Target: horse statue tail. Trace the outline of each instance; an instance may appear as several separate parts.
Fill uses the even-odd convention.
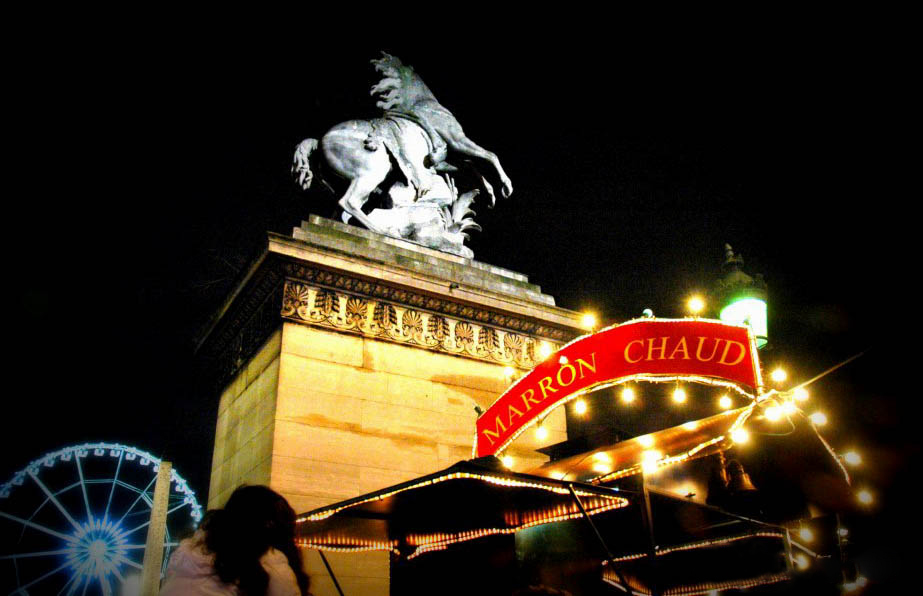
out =
[[[310,166],[311,156],[318,146],[318,139],[309,138],[302,141],[297,147],[293,158],[292,173],[298,183],[304,190],[308,190],[312,184],[314,176]]]

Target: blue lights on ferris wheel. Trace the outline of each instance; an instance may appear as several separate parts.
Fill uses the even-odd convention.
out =
[[[52,593],[111,594],[140,572],[152,505],[153,489],[161,460],[147,452],[121,444],[93,443],[67,447],[47,454],[31,462],[0,487],[0,593]],[[163,572],[170,553],[184,533],[191,533],[202,517],[202,508],[185,480],[173,468],[171,475]]]

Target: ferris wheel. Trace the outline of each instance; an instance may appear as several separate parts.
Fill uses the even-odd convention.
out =
[[[0,594],[90,594],[117,595],[140,574],[160,459],[133,447],[108,443],[92,443],[67,447],[47,454],[29,464],[0,487]],[[202,517],[202,509],[186,482],[174,469],[171,478],[164,545],[163,573],[172,551],[182,538],[192,533]]]

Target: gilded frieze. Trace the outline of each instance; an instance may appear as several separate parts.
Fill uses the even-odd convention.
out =
[[[359,296],[339,290],[287,279],[284,287],[281,316],[286,319],[400,343],[415,345],[428,349],[525,368],[532,368],[539,359],[539,343],[546,342],[553,348],[557,347],[553,342],[482,323],[491,320],[491,312],[462,305],[452,311],[456,316],[426,310],[423,306],[440,306],[435,299],[399,290],[387,295],[396,302],[387,301],[376,297]],[[375,291],[386,286],[369,284],[360,288],[374,295],[385,292]],[[336,279],[330,278],[323,281],[336,283]]]

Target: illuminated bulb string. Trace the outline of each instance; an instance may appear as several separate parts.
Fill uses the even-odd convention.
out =
[[[703,450],[713,445],[720,443],[725,440],[727,435],[720,435],[697,445],[684,453],[671,456],[657,460],[653,465],[656,470],[685,461],[694,456]],[[594,484],[602,483],[637,474],[643,472],[643,464],[639,463],[629,467],[625,468],[591,479],[590,482]],[[728,431],[728,435],[741,426],[746,422],[753,410],[756,404],[752,404],[739,414],[737,418]]]
[[[820,558],[820,555],[811,549],[796,541],[790,538],[789,537],[789,541],[792,547],[796,548],[802,551],[808,555],[816,559]]]
[[[841,460],[837,455],[833,449],[823,437],[817,429],[811,425],[817,437],[839,467],[843,473],[846,481],[848,485],[851,485],[851,479],[848,471]]]
[[[371,502],[379,501],[405,491],[456,479],[474,479],[500,486],[541,489],[563,495],[569,495],[570,491],[566,488],[544,483],[487,475],[476,474],[465,472],[455,472],[415,484],[334,508],[319,511],[315,513],[298,518],[295,523],[299,524],[309,521],[318,521],[326,519],[343,510]],[[624,498],[610,495],[603,495],[578,489],[574,489],[578,495],[587,497],[607,499],[621,503],[620,507],[628,504]]]
[[[316,550],[321,550],[335,552],[351,553],[356,552],[383,551],[391,551],[398,555],[397,541],[385,542],[370,542],[366,544],[352,546],[350,545],[341,546],[337,545],[335,546],[326,542],[322,543],[303,539],[295,541],[299,547],[310,548]]]
[[[675,552],[679,552],[707,547],[723,545],[746,539],[759,537],[784,539],[785,535],[780,532],[758,531],[744,534],[700,541],[662,548],[658,548],[656,552],[656,556],[663,556]],[[612,562],[623,562],[640,559],[649,555],[645,552],[641,552],[612,558]],[[602,561],[603,566],[608,565],[608,561]]]
[[[803,390],[808,386],[865,354],[868,350],[864,350],[844,360],[829,368],[810,379],[794,387],[790,392],[794,396],[796,391]],[[813,423],[811,426],[818,438],[836,462],[842,471],[848,484],[851,484],[850,476],[845,467],[834,451],[822,436]],[[773,390],[764,394],[764,398],[770,396],[774,393],[778,393]]]
[[[575,512],[534,520],[515,527],[507,528],[489,528],[452,534],[443,534],[444,538],[433,541],[427,541],[427,537],[413,536],[408,538],[409,543],[411,538],[421,543],[419,547],[406,558],[410,560],[427,552],[442,550],[453,544],[491,535],[506,534],[512,534],[524,529],[539,525],[575,519],[583,516],[583,512],[577,511]],[[587,514],[592,515],[620,508],[628,504],[626,500],[624,504],[608,504],[592,509],[587,509]]]
[[[790,579],[790,575],[783,573],[763,575],[750,579],[698,584],[676,588],[669,589],[663,592],[664,596],[699,596],[722,590],[739,589],[744,589],[786,581]],[[603,575],[603,581],[613,586],[625,590],[611,570],[605,569]],[[643,596],[650,596],[651,592],[645,590],[637,581],[628,581],[633,593]]]
[[[754,358],[754,372],[757,384],[756,394],[749,393],[737,384],[724,380],[692,375],[680,375],[660,376],[648,374],[639,374],[597,384],[565,397],[549,405],[533,419],[545,418],[553,409],[587,393],[635,381],[661,382],[668,383],[686,381],[730,389],[753,401],[761,401],[763,383],[760,368],[756,363],[758,359]],[[699,322],[712,323],[723,326],[734,326],[747,329],[752,354],[757,354],[756,342],[748,325],[731,325],[722,321],[707,319],[698,319]],[[520,428],[505,441],[495,448],[495,452],[502,452],[517,438],[533,424],[529,423]],[[651,319],[641,317],[606,327],[595,333],[602,333],[616,327],[637,323],[650,322]],[[510,385],[488,408],[500,401],[509,393],[513,392],[526,376],[523,376]],[[591,332],[577,337],[557,349],[558,352],[587,337],[595,334]],[[675,319],[661,318],[658,322],[685,322],[689,319]],[[472,451],[473,457],[477,457],[477,433],[475,433]],[[554,348],[547,356],[555,352]]]
[[[548,405],[535,416],[533,420],[544,419],[556,408],[589,393],[629,383],[642,381],[657,383],[666,383],[689,382],[730,389],[753,402],[762,402],[763,396],[750,393],[733,383],[719,379],[689,375],[652,376],[645,373],[619,378],[615,380],[599,383],[564,397]],[[524,432],[535,424],[530,421],[493,449],[497,453],[502,452]],[[522,378],[508,388],[490,407],[516,388]],[[477,457],[477,433],[475,433],[472,450],[473,457]]]
[[[841,470],[847,483],[851,485],[851,478],[848,471],[842,462],[842,458],[838,457],[835,451],[824,438],[818,429],[816,425],[812,423],[809,426],[826,450],[831,456]],[[852,360],[863,354],[858,354],[837,365],[815,377],[811,380],[796,387],[796,389],[801,389],[810,383],[815,381]],[[794,393],[794,390],[787,392],[780,392],[774,389],[764,393],[759,401],[763,401],[790,393]],[[779,435],[772,433],[773,436],[783,436],[789,434],[794,431],[794,424],[789,417],[789,423],[792,424],[792,431]],[[804,412],[793,402],[785,402],[790,404],[799,412]],[[789,413],[785,413],[787,418]]]
[[[457,533],[444,533],[428,535],[409,535],[406,542],[419,548],[408,559],[432,550],[441,550],[449,545],[490,535],[515,533],[520,530],[538,525],[578,518],[582,513],[574,507],[559,506],[554,509],[555,514],[549,515],[536,512],[528,512],[520,516],[507,516],[506,522],[512,527],[502,528],[488,528]],[[396,541],[384,542],[380,541],[354,540],[338,536],[333,536],[321,542],[317,539],[301,539],[298,544],[308,548],[346,552],[378,550],[394,550],[397,545]],[[592,515],[624,507],[630,503],[624,498],[587,492],[574,489],[577,493],[587,498],[587,514]],[[459,473],[436,479],[440,481],[455,478],[477,478],[483,481],[508,486],[523,486],[546,489],[559,494],[570,494],[569,490],[543,485],[493,477]],[[317,514],[298,519],[298,523],[303,523],[307,520],[314,521],[327,518],[333,513],[321,512]],[[395,491],[377,498],[378,500],[403,491]],[[435,484],[433,480],[403,490],[429,484]],[[375,499],[369,499],[349,506],[355,506]],[[348,507],[341,507],[332,511],[340,511]]]
[[[725,440],[725,436],[722,435],[700,444],[686,452],[681,454],[660,459],[650,464],[654,466],[656,470],[685,461],[692,457],[703,449]],[[590,479],[590,483],[595,484],[602,483],[641,473],[645,463],[641,463],[594,478]]]

